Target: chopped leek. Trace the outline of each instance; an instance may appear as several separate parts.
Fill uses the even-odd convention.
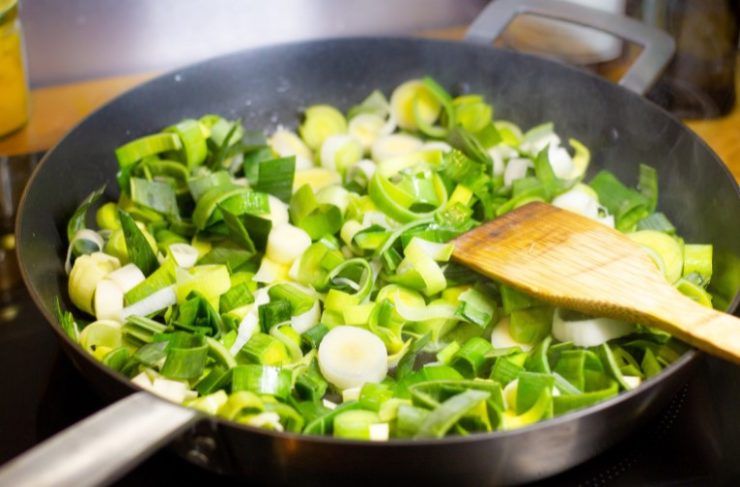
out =
[[[640,166],[636,188],[628,187],[607,170],[582,183],[592,156],[589,147],[575,139],[562,139],[550,121],[524,131],[513,122],[495,119],[491,100],[474,92],[454,97],[431,77],[401,83],[389,97],[377,90],[347,111],[323,103],[307,108],[296,132],[279,126],[270,136],[215,114],[183,120],[117,148],[119,200],[105,201],[103,187],[91,192],[71,216],[66,227],[69,300],[81,314],[77,318],[56,300],[55,313],[63,332],[101,363],[131,377],[133,383],[165,398],[232,421],[267,429],[369,441],[450,436],[519,428],[599,402],[636,387],[678,359],[687,347],[665,333],[649,327],[553,308],[509,286],[493,282],[451,261],[454,237],[530,201],[546,201],[625,232],[640,245],[679,292],[707,306],[724,306],[737,289],[735,275],[712,262],[727,257],[706,243],[684,243],[669,218],[658,210],[658,176],[654,168]],[[87,216],[98,205],[94,225]]]
[[[347,123],[345,117],[335,108],[328,105],[315,105],[308,108],[304,114],[305,120],[299,128],[299,132],[308,147],[314,150],[318,150],[327,138],[333,135],[345,133],[347,129]]]

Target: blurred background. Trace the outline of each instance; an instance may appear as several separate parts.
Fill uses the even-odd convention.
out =
[[[214,0],[203,1],[181,0],[22,0],[22,20],[26,35],[30,84],[34,87],[114,75],[168,70],[222,54],[262,45],[319,38],[356,35],[399,35],[469,24],[488,1],[482,0]]]

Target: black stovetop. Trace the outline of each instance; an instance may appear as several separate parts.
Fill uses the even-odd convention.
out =
[[[661,486],[710,485],[740,485],[740,368],[711,359],[705,359],[689,382],[675,396],[669,406],[645,427],[605,453],[587,463],[544,482],[553,485],[638,485]],[[0,390],[4,396],[0,408],[0,464],[6,461],[44,439],[101,408],[105,403],[77,372],[57,344],[56,337],[23,290],[8,303],[0,305]],[[133,486],[192,485],[196,483],[232,483],[231,479],[216,476],[185,461],[168,449],[163,449],[122,479],[116,485]]]

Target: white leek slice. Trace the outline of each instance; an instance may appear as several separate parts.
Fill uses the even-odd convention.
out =
[[[254,294],[254,302],[245,316],[239,324],[237,330],[237,337],[230,350],[231,355],[235,356],[259,328],[258,311],[259,306],[269,303],[270,299],[267,287],[256,290]]]
[[[387,441],[389,438],[389,423],[374,423],[369,426],[369,441]]]
[[[342,390],[342,401],[345,402],[354,401],[358,400],[361,392],[362,387],[353,387]]]
[[[552,168],[553,172],[558,178],[565,179],[569,178],[574,171],[574,167],[572,159],[570,155],[565,148],[559,146],[551,145],[548,148],[548,159]]]
[[[106,276],[106,278],[116,283],[124,294],[146,279],[142,271],[133,263],[130,263],[112,272]]]
[[[311,244],[311,238],[305,231],[288,223],[283,223],[273,227],[268,237],[266,249],[266,257],[278,264],[289,265],[307,249]]]
[[[338,404],[335,403],[327,399],[323,399],[322,402],[323,405],[328,409],[333,410],[337,408]]]
[[[430,304],[426,306],[412,306],[407,304],[401,299],[397,299],[395,302],[396,311],[404,320],[412,322],[420,322],[435,319],[452,319],[456,317],[457,306],[452,304]]]
[[[144,389],[149,390],[153,384],[151,380],[146,372],[142,372],[137,375],[131,379],[131,383],[135,384]]]
[[[323,376],[331,383],[342,390],[354,387],[360,387],[365,383],[379,383],[387,375],[387,351],[381,339],[369,331],[361,328],[350,326],[337,326],[329,331],[320,343],[318,354],[319,366]]]
[[[610,340],[633,333],[635,329],[634,325],[626,322],[608,318],[591,318],[580,320],[567,321],[562,318],[562,310],[559,308],[555,310],[552,329],[552,335],[558,340],[562,342],[572,342],[574,345],[582,347],[592,347],[600,345]]]
[[[363,153],[362,144],[351,135],[340,134],[328,137],[322,144],[320,154],[321,164],[324,168],[342,173],[348,168],[362,159]]]
[[[71,264],[72,252],[77,241],[85,241],[93,243],[97,247],[97,251],[101,251],[104,246],[104,239],[96,232],[89,229],[82,229],[76,232],[72,240],[69,244],[65,262],[65,271],[68,275],[72,268]]]
[[[493,162],[493,177],[498,176],[503,174],[505,169],[505,161],[514,158],[518,156],[518,151],[507,145],[502,143],[492,147],[487,151]]]
[[[183,268],[188,269],[195,265],[199,257],[198,250],[194,247],[188,244],[182,243],[174,243],[169,246],[169,250],[177,265]]]
[[[395,118],[391,117],[386,121],[383,117],[374,113],[361,113],[352,118],[349,122],[348,129],[349,134],[356,138],[361,143],[364,150],[368,152],[373,143],[378,137],[391,134],[395,129],[396,124]]]
[[[628,386],[630,390],[636,388],[641,384],[642,380],[640,377],[636,376],[628,376],[624,375],[623,378],[624,383]]]
[[[260,266],[257,272],[253,277],[254,282],[266,284],[272,284],[286,279],[288,275],[289,269],[288,265],[280,264],[266,257],[261,260]]]
[[[93,299],[95,290],[98,282],[120,266],[118,259],[100,252],[96,252],[91,254],[81,256],[76,259],[69,276],[68,287],[70,298],[76,307],[94,316],[93,305]]]
[[[544,123],[529,130],[523,135],[523,139],[520,145],[521,150],[535,156],[543,149],[550,145],[558,146],[561,144],[561,140],[558,135],[554,131],[554,127],[552,123]]]
[[[377,171],[384,177],[388,178],[406,169],[422,165],[434,167],[438,167],[444,162],[444,153],[438,149],[421,149],[409,153],[388,157],[378,162]]]
[[[268,139],[268,143],[276,153],[282,157],[295,156],[296,160],[296,170],[306,169],[314,166],[311,150],[305,144],[300,137],[294,133],[281,127],[279,127],[275,133]]]
[[[291,325],[294,330],[300,334],[304,333],[318,324],[321,316],[321,310],[318,298],[310,309],[299,315],[291,317]]]
[[[261,216],[270,220],[274,226],[289,222],[289,209],[288,205],[273,195],[268,195],[268,201],[270,209],[270,213],[267,215],[261,215]]]
[[[307,183],[315,193],[323,188],[334,185],[341,184],[341,178],[340,174],[333,170],[331,170],[321,167],[316,167],[297,171],[294,173],[293,190],[295,192]]]
[[[123,308],[124,300],[124,293],[120,287],[113,281],[106,278],[101,280],[97,283],[94,298],[95,315],[98,320],[120,320],[120,313]]]
[[[491,343],[494,348],[504,348],[519,347],[521,350],[526,352],[531,350],[532,345],[515,341],[510,333],[510,324],[508,316],[501,319],[494,327],[491,334]]]
[[[436,150],[440,151],[444,153],[451,152],[452,148],[447,142],[434,140],[432,141],[425,142],[422,148],[423,151],[430,150]]]
[[[509,160],[504,171],[504,186],[510,187],[514,181],[526,177],[527,169],[533,167],[533,163],[530,159],[522,158],[515,158],[510,160]]]
[[[183,403],[187,399],[195,398],[197,395],[194,391],[190,391],[185,383],[182,382],[156,377],[152,382],[149,378],[146,373],[142,372],[131,381],[152,393],[161,397],[179,404]]]
[[[390,99],[391,112],[396,119],[399,127],[409,130],[415,130],[418,128],[416,120],[417,116],[423,119],[427,124],[432,125],[439,115],[441,108],[441,104],[433,96],[420,80],[409,80],[398,86],[393,92]]]
[[[186,403],[186,406],[199,410],[211,415],[216,415],[219,410],[228,402],[228,394],[222,389],[215,392],[193,400]]]
[[[378,138],[374,143],[372,147],[372,159],[377,162],[393,157],[406,155],[418,151],[422,148],[423,143],[419,138],[406,134],[399,133]]]
[[[570,145],[574,150],[574,155],[572,158],[572,172],[567,177],[567,179],[574,179],[583,177],[589,165],[591,156],[590,151],[588,148],[577,140],[572,138],[568,140]]]
[[[261,428],[265,428],[280,432],[284,431],[284,428],[280,422],[280,417],[278,413],[269,411],[267,412],[262,412],[246,418],[245,423],[248,425]]]
[[[608,214],[607,210],[599,205],[597,193],[587,185],[580,183],[568,191],[559,195],[552,200],[551,204],[555,206],[590,218],[614,229],[614,216]]]
[[[599,206],[597,197],[591,188],[583,184],[579,184],[568,191],[559,195],[552,200],[552,205],[593,219],[597,218],[599,214]]]
[[[237,337],[230,350],[229,350],[232,356],[236,356],[242,348],[259,329],[259,321],[257,309],[259,305],[255,304],[240,323],[238,328]]]
[[[141,300],[129,306],[122,309],[120,313],[121,319],[124,322],[128,316],[147,316],[164,309],[177,303],[177,296],[175,290],[175,284],[161,289]]]

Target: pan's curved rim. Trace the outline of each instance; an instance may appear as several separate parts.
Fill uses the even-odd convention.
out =
[[[295,41],[247,49],[209,59],[168,71],[122,93],[92,112],[66,133],[63,138],[46,153],[29,179],[20,200],[15,227],[15,235],[22,235],[21,226],[27,203],[27,198],[37,177],[59,146],[65,143],[67,138],[90,120],[124,98],[136,95],[137,91],[148,89],[151,85],[182,73],[204,68],[209,64],[249,54],[267,55],[272,50],[302,48],[311,45],[358,42],[392,43],[397,42],[421,44],[454,45],[467,49],[478,49],[493,52],[504,52],[539,62],[551,64],[589,78],[612,89],[621,90],[624,94],[639,98],[642,103],[660,112],[697,141],[712,157],[732,183],[736,194],[740,197],[740,187],[726,165],[706,143],[671,113],[643,97],[596,75],[562,63],[527,54],[462,42],[399,36],[380,37],[354,36],[304,41]],[[696,362],[703,354],[690,348],[675,362],[671,364],[659,374],[646,380],[636,388],[591,406],[514,430],[479,433],[464,437],[448,437],[430,440],[416,440],[396,439],[386,442],[373,442],[339,439],[333,437],[274,431],[253,427],[214,416],[202,416],[223,426],[272,437],[277,440],[297,440],[319,444],[334,444],[372,448],[436,447],[446,445],[492,441],[496,439],[536,433],[541,430],[554,429],[562,425],[616,406],[637,396]],[[67,336],[56,322],[56,318],[46,305],[35,287],[31,285],[31,279],[22,256],[23,250],[19,245],[18,256],[22,278],[32,299],[58,337],[79,357],[107,376],[128,389],[150,393],[119,373],[105,366],[90,355],[82,352],[77,343]],[[732,301],[729,311],[735,310],[740,302],[740,291]],[[187,408],[179,404],[159,398],[177,407]]]

